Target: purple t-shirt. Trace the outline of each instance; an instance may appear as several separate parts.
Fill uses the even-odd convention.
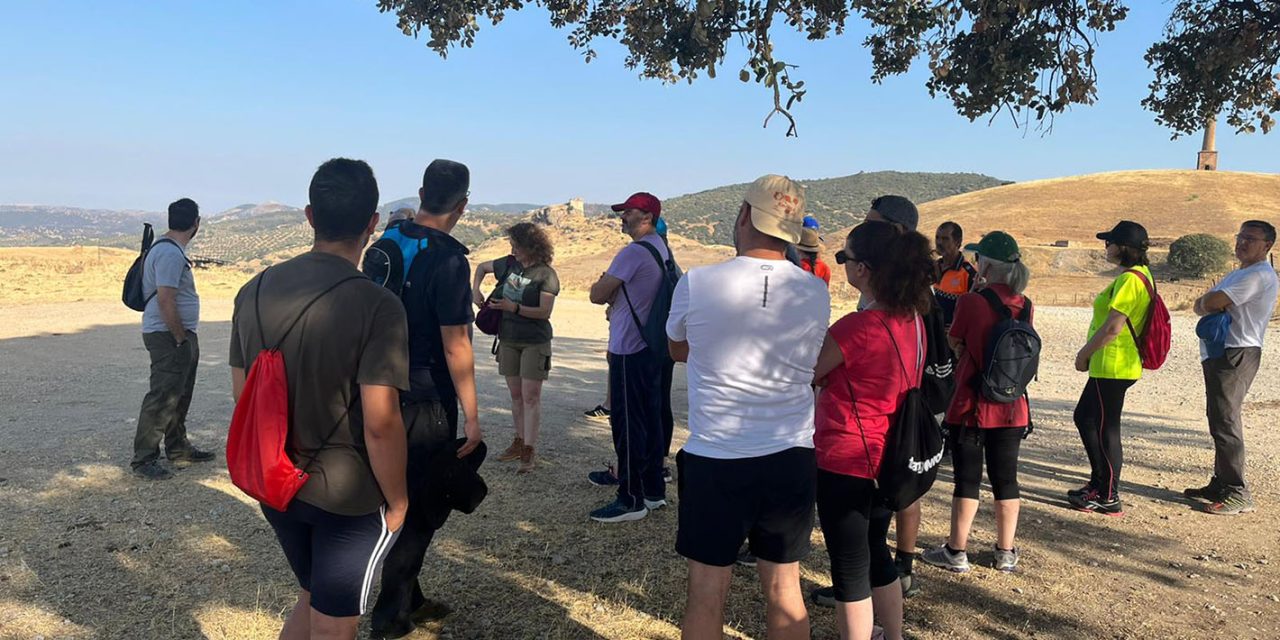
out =
[[[649,313],[661,280],[660,266],[647,249],[632,243],[621,250],[613,260],[606,273],[621,280],[626,287],[626,296],[620,287],[615,295],[610,320],[608,352],[627,356],[642,351],[646,346],[628,305],[628,295],[635,312],[641,323],[647,322]],[[667,247],[658,234],[652,233],[639,240],[655,247],[664,259],[670,257]]]

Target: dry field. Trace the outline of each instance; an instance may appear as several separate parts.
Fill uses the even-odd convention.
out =
[[[7,287],[0,300],[0,639],[273,638],[295,593],[287,566],[257,508],[231,486],[221,462],[185,470],[166,483],[146,483],[127,474],[137,407],[146,388],[147,358],[138,335],[138,317],[117,302],[119,275],[130,258],[123,252],[100,268],[60,274],[57,259],[45,272],[23,275],[12,252],[0,253]],[[1261,511],[1227,519],[1201,514],[1179,496],[1183,487],[1203,482],[1211,465],[1211,446],[1203,421],[1203,398],[1190,317],[1175,317],[1176,348],[1168,364],[1133,388],[1127,408],[1125,486],[1128,514],[1117,520],[1067,510],[1062,492],[1082,483],[1087,469],[1070,414],[1084,379],[1070,367],[1088,321],[1084,310],[1044,306],[1037,317],[1046,345],[1044,369],[1033,391],[1037,432],[1025,442],[1021,468],[1025,499],[1019,543],[1025,556],[1019,573],[1007,576],[981,567],[962,577],[918,567],[923,593],[907,603],[907,628],[912,638],[1274,638],[1280,614],[1280,463],[1280,366],[1277,330],[1248,403],[1250,474]],[[433,548],[421,578],[427,594],[449,601],[457,610],[440,628],[417,632],[412,638],[677,638],[685,585],[684,563],[673,551],[676,515],[670,508],[633,524],[598,525],[585,516],[611,494],[586,482],[584,475],[612,455],[607,425],[581,417],[603,395],[605,328],[601,312],[568,289],[555,310],[555,369],[546,389],[541,467],[532,476],[516,476],[514,467],[491,462],[481,469],[492,492],[476,514],[451,518]],[[195,443],[220,450],[231,410],[226,360],[230,294],[247,275],[229,270],[196,273],[205,296],[201,368],[189,425]],[[504,388],[483,340],[477,346],[483,425],[492,444],[505,447],[511,432]],[[763,605],[751,571],[738,568],[729,602],[727,636],[763,638]],[[921,545],[940,544],[947,528],[950,481],[946,470],[926,502]],[[971,546],[979,563],[989,562],[994,530],[986,493]],[[814,554],[802,565],[805,588],[825,583],[828,569],[821,533],[814,529]],[[827,609],[812,607],[814,638],[835,638],[834,621]],[[676,369],[677,440],[683,440],[684,379]]]

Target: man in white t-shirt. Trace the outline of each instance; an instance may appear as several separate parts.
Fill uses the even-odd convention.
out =
[[[690,270],[675,288],[667,329],[673,359],[687,362],[690,437],[677,457],[680,502],[676,550],[688,559],[689,581],[683,638],[721,638],[723,612],[733,566],[744,538],[755,557],[767,604],[769,638],[809,638],[808,618],[799,581],[799,561],[809,553],[815,496],[813,372],[830,316],[830,299],[825,284],[785,259],[785,247],[800,240],[804,208],[803,189],[786,177],[771,175],[756,180],[749,188],[733,228],[737,258],[716,265]]]
[[[1188,497],[1208,501],[1204,511],[1215,514],[1234,515],[1253,511],[1255,506],[1244,480],[1245,456],[1242,404],[1259,367],[1264,337],[1277,300],[1278,282],[1276,271],[1267,259],[1276,239],[1275,226],[1263,221],[1251,220],[1243,223],[1236,237],[1235,254],[1241,265],[1195,302],[1195,312],[1201,316],[1224,312],[1231,318],[1222,356],[1210,357],[1208,345],[1201,342],[1202,365],[1206,387],[1207,419],[1215,450],[1214,474],[1206,487],[1190,488],[1184,492]]]

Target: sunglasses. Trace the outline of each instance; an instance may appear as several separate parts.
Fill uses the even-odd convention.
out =
[[[836,264],[842,265],[848,262],[857,262],[859,261],[855,256],[851,256],[843,250],[838,250],[835,255]]]

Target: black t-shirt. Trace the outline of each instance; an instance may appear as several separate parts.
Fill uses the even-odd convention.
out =
[[[406,220],[400,227],[401,233],[410,238],[426,239],[426,245],[413,260],[401,298],[408,316],[410,364],[413,393],[448,401],[456,399],[456,393],[445,358],[440,327],[445,326],[469,325],[474,321],[470,281],[469,250],[450,235]],[[434,390],[426,388],[426,384],[434,385]],[[428,379],[422,376],[423,372],[429,373]]]
[[[558,296],[560,285],[556,271],[544,262],[525,267],[513,258],[495,261],[495,275],[501,278],[500,296],[524,307],[540,307],[542,292]],[[552,341],[553,332],[549,319],[533,319],[518,315],[513,312],[504,312],[499,334],[499,339],[522,344],[539,344]]]
[[[375,512],[384,500],[369,463],[363,437],[363,414],[359,399],[359,385],[383,385],[405,390],[409,385],[405,311],[394,294],[368,280],[346,259],[329,253],[309,252],[272,267],[242,287],[235,299],[229,354],[229,366],[248,370],[261,349],[279,344],[286,370],[291,423],[286,450],[296,465],[305,466],[310,476],[296,498],[321,509],[344,516],[359,516]],[[339,282],[337,286],[317,299],[322,292]],[[298,323],[285,335],[291,323]]]

